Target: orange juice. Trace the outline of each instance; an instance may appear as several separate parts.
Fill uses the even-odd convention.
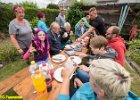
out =
[[[48,95],[46,88],[46,86],[44,74],[39,71],[37,71],[33,74],[32,75],[32,81],[35,88],[37,92],[38,98],[40,100],[46,100]]]

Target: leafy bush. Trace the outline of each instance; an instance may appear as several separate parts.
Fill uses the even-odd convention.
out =
[[[74,28],[77,22],[84,16],[84,12],[82,10],[83,3],[81,2],[76,2],[70,7],[70,11],[69,9],[66,15],[66,20],[71,23],[72,27],[73,32],[74,30]]]
[[[4,64],[8,62],[15,61],[19,55],[19,54],[11,42],[8,40],[9,41],[4,41],[4,42],[0,44],[0,61]]]
[[[59,6],[55,4],[48,4],[47,8],[52,9],[59,9]]]
[[[0,4],[0,30],[1,32],[8,33],[8,27],[9,23],[14,17],[12,11],[11,7],[12,9],[12,6],[7,4],[1,3]]]
[[[33,28],[37,27],[38,19],[37,17],[34,17],[30,22],[32,28]]]
[[[140,65],[140,39],[136,39],[138,40],[134,40],[129,43],[129,53],[130,57]]]

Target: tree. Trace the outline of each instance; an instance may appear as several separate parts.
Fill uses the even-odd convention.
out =
[[[59,9],[59,6],[55,4],[48,4],[47,8],[52,9]]]
[[[27,7],[34,8],[38,8],[37,4],[33,2],[31,2],[25,1],[19,4],[26,8]]]
[[[84,13],[82,9],[83,3],[84,2],[74,2],[72,6],[71,5],[70,10],[68,10],[66,18],[67,18],[67,21],[71,23],[72,29],[73,31],[76,24],[84,15]]]

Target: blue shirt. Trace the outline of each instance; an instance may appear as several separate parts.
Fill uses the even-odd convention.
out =
[[[82,87],[78,89],[74,95],[73,95],[71,99],[68,95],[60,94],[58,95],[58,99],[56,100],[98,100],[97,96],[96,96],[94,91],[90,85],[90,83],[89,82],[85,83]],[[132,92],[129,91],[128,96],[127,95],[125,100],[140,100],[140,98],[137,97],[139,96],[137,96]]]
[[[49,29],[45,22],[43,20],[39,20],[38,23],[38,28],[43,29],[47,34],[48,29]]]

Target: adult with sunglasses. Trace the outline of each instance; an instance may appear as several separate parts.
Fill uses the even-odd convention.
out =
[[[124,39],[120,36],[121,29],[117,26],[112,26],[108,28],[106,32],[106,37],[108,40],[108,46],[112,47],[118,54],[118,55],[115,59],[115,61],[119,63],[124,67],[125,61],[125,57],[126,47],[124,43]]]
[[[94,32],[94,35],[98,35],[96,34],[100,35],[105,36],[106,30],[105,31],[105,26],[103,18],[97,14],[97,11],[95,7],[92,7],[89,11],[90,20],[89,23],[91,26],[88,30],[88,31],[85,32],[82,36],[77,39],[77,41],[80,41],[87,36],[91,34],[89,33],[91,33],[95,30],[97,32]]]
[[[23,7],[19,5],[15,5],[13,8],[13,12],[15,16],[15,18],[10,22],[9,27],[9,32],[11,40],[16,49],[18,50],[19,54],[23,55],[28,49],[31,43],[32,37],[32,31],[31,27],[29,23],[25,18],[24,20],[25,12],[24,14],[24,9]]]

